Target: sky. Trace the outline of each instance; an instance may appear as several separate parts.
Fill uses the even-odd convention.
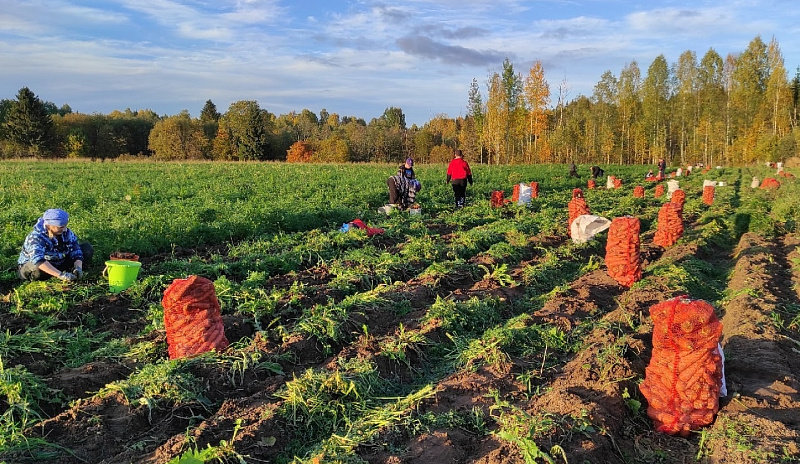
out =
[[[408,125],[422,125],[437,115],[465,116],[471,82],[475,78],[485,99],[487,79],[495,72],[500,73],[507,57],[516,72],[526,76],[535,61],[541,62],[554,104],[561,88],[567,102],[581,95],[591,96],[604,71],[616,76],[635,60],[644,78],[652,61],[661,54],[672,65],[684,51],[695,51],[698,61],[712,48],[723,57],[743,52],[754,38],[778,41],[790,79],[800,64],[800,10],[793,0],[709,1],[695,0],[632,1],[406,0],[401,2],[362,0],[83,0],[0,0],[0,99],[15,99],[20,88],[27,87],[41,99],[86,114],[148,109],[167,117],[185,110],[197,118],[208,99],[223,113],[237,100],[256,100],[261,108],[278,115],[306,109],[362,118],[369,122],[390,107],[402,108]]]

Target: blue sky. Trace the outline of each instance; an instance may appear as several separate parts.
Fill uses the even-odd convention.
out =
[[[501,70],[506,56],[524,76],[536,59],[542,62],[554,101],[559,85],[566,84],[567,100],[590,94],[605,70],[616,75],[635,59],[644,77],[650,64],[660,53],[672,64],[687,49],[695,52],[699,61],[711,47],[723,56],[742,52],[754,37],[778,41],[791,79],[800,63],[800,11],[791,0],[713,1],[626,1],[408,0],[401,2],[361,0],[207,0],[195,1],[173,0],[0,0],[0,98],[13,99],[21,87],[29,87],[41,100],[70,105],[77,112],[107,114],[114,110],[150,109],[161,115],[174,115],[185,109],[195,118],[209,98],[222,113],[236,100],[254,100],[275,115],[306,109],[359,117],[369,121],[389,107],[401,107],[409,124],[423,124],[440,113],[453,117],[464,115],[470,83],[475,78],[485,96],[487,76]]]

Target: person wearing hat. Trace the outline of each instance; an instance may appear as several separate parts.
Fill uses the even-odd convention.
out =
[[[79,244],[77,236],[67,227],[69,216],[66,211],[59,209],[48,209],[37,221],[32,231],[26,236],[18,261],[18,273],[20,278],[24,280],[43,280],[50,277],[56,277],[63,281],[75,281],[83,276],[83,265],[90,262],[93,254],[93,247],[88,243]]]
[[[416,194],[421,188],[421,184],[416,179],[415,173],[413,168],[414,162],[412,158],[407,158],[404,163],[399,166],[397,174],[388,178],[387,184],[389,195],[389,204],[401,209],[405,209],[414,204]],[[388,211],[387,207],[383,207],[378,210],[384,213]]]
[[[455,205],[456,208],[461,208],[465,206],[466,192],[467,184],[473,185],[473,176],[469,164],[463,158],[463,151],[457,148],[454,152],[454,157],[449,163],[446,174],[446,183],[451,184],[454,193]]]

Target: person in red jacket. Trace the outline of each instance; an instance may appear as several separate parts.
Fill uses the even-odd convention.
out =
[[[465,206],[466,191],[467,183],[473,185],[473,179],[471,170],[468,163],[464,160],[462,150],[456,149],[454,152],[454,159],[449,163],[446,176],[446,183],[451,184],[454,194],[456,208],[461,208]]]

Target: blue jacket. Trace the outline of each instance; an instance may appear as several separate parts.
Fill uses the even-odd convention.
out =
[[[73,261],[84,259],[77,237],[71,230],[67,228],[60,237],[50,238],[44,224],[44,218],[39,218],[32,232],[28,234],[25,240],[17,263],[20,265],[30,262],[37,266],[46,261],[57,267],[63,264],[65,260],[70,259]]]

